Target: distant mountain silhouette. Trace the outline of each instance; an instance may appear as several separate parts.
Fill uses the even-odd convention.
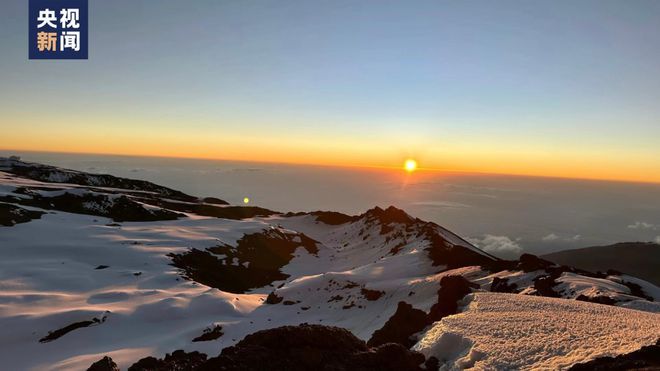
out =
[[[591,271],[605,271],[609,269],[613,269],[623,273],[638,277],[648,281],[656,285],[660,285],[660,245],[655,243],[645,242],[626,242],[605,246],[598,246],[569,250],[543,255],[542,258],[564,265],[568,265]]]

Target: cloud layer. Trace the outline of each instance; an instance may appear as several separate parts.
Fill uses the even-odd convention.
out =
[[[499,236],[487,234],[482,239],[474,238],[469,239],[470,242],[476,245],[483,250],[487,252],[497,254],[501,254],[514,255],[519,254],[523,251],[522,247],[518,243],[518,242],[506,236]]]
[[[650,223],[642,221],[637,221],[632,224],[628,225],[627,228],[632,229],[653,230],[657,230],[660,226]]]

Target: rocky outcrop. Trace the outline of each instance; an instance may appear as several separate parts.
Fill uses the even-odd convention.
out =
[[[219,338],[224,334],[222,331],[222,326],[217,325],[212,328],[208,328],[204,330],[202,334],[196,337],[192,340],[193,342],[210,341],[215,340]]]
[[[128,371],[172,371],[195,370],[199,369],[203,366],[207,359],[207,355],[196,351],[190,352],[188,353],[182,350],[176,350],[170,354],[166,354],[165,359],[158,359],[154,357],[147,357],[140,360],[128,368]]]
[[[162,197],[166,197],[171,199],[190,202],[194,202],[199,201],[197,197],[191,196],[179,191],[142,180],[123,178],[105,174],[92,174],[53,166],[21,161],[18,159],[12,159],[0,158],[0,162],[2,165],[2,171],[8,172],[25,178],[45,182],[77,184],[83,186],[116,188],[154,193]]]
[[[20,223],[26,223],[34,219],[40,219],[44,213],[42,212],[28,210],[14,205],[4,203],[0,203],[0,226],[13,226]]]
[[[370,347],[347,330],[341,328],[318,325],[303,324],[296,326],[285,326],[256,332],[247,336],[235,345],[225,348],[217,357],[206,359],[206,355],[195,352],[187,353],[181,350],[176,351],[162,359],[151,357],[144,358],[130,367],[128,371],[165,370],[222,370],[231,371],[246,370],[301,371],[313,370],[352,371],[421,371],[425,359],[423,355],[409,350],[398,344],[391,343],[376,347]]]
[[[508,278],[503,278],[495,277],[491,284],[490,291],[493,292],[514,293],[518,293],[517,286],[515,283],[510,284],[508,282]]]
[[[86,370],[89,371],[120,371],[120,370],[116,363],[110,357],[106,356],[94,363]]]
[[[237,243],[236,247],[228,245],[222,245],[202,250],[194,249],[181,254],[170,254],[173,265],[181,269],[185,277],[195,281],[227,292],[238,293],[243,293],[250,289],[266,286],[272,282],[287,279],[289,275],[282,273],[280,269],[289,263],[298,247],[303,247],[309,254],[316,254],[319,250],[314,240],[301,233],[292,234],[283,232],[277,229],[270,229],[262,232],[244,235]]]
[[[438,297],[437,303],[434,304],[428,314],[421,310],[413,308],[410,304],[403,302],[399,302],[396,311],[381,328],[375,331],[368,342],[369,346],[376,346],[388,343],[397,343],[409,348],[418,341],[413,337],[435,321],[438,321],[444,317],[458,312],[458,302],[478,286],[474,285],[461,276],[446,276],[441,279],[440,284],[440,288],[437,293]]]
[[[46,343],[57,339],[74,330],[100,324],[106,321],[106,316],[104,316],[100,319],[95,317],[91,320],[80,321],[68,325],[64,327],[50,332],[45,336],[40,339],[39,342]]]
[[[458,302],[471,292],[473,288],[478,288],[478,286],[470,282],[462,276],[444,276],[440,282],[440,288],[437,293],[438,297],[437,303],[432,306],[429,315],[430,322],[438,321],[444,317],[458,312]]]
[[[66,191],[60,194],[50,196],[41,194],[27,188],[20,188],[14,192],[28,197],[18,197],[6,196],[0,197],[0,201],[10,202],[22,205],[41,208],[47,210],[55,210],[73,213],[107,217],[117,222],[130,221],[146,221],[173,220],[184,215],[169,210],[156,208],[148,208],[125,195],[114,195],[104,194],[88,191],[75,193]]]
[[[660,339],[653,345],[645,346],[638,350],[630,353],[621,355],[614,357],[600,357],[588,362],[574,365],[568,371],[609,371],[632,370],[660,370]]]
[[[360,217],[350,216],[342,213],[329,211],[317,211],[309,213],[315,216],[317,221],[330,225],[339,225],[355,221]]]
[[[412,339],[413,335],[419,332],[432,323],[429,319],[427,313],[421,310],[414,308],[409,304],[402,301],[398,303],[396,312],[387,321],[382,327],[374,332],[367,344],[370,346],[377,346],[389,343],[395,343],[400,344],[407,348],[409,348],[416,343],[416,339]]]

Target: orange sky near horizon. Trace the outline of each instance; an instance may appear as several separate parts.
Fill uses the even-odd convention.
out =
[[[419,171],[435,171],[503,174],[547,177],[660,183],[660,173],[652,171],[658,167],[643,154],[584,150],[579,153],[543,147],[531,148],[521,147],[507,151],[482,143],[457,144],[437,146],[422,144],[405,146],[395,142],[376,143],[344,138],[340,141],[332,141],[301,137],[291,138],[248,136],[224,136],[193,134],[184,137],[168,131],[139,135],[117,132],[83,132],[75,134],[25,132],[19,130],[5,133],[0,141],[0,149],[7,151],[33,151],[186,158],[282,163],[350,167],[369,167],[402,170],[404,161],[410,157],[418,162]]]

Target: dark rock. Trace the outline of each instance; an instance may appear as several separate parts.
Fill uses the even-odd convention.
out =
[[[414,308],[411,305],[404,302],[399,302],[397,309],[393,316],[389,318],[382,328],[375,331],[368,342],[368,346],[376,346],[390,342],[397,343],[409,348],[416,342],[416,339],[411,339],[413,335],[421,331],[434,322],[439,320],[448,315],[456,314],[458,310],[458,302],[478,286],[471,283],[461,276],[446,276],[441,279],[438,293],[438,302],[432,306],[429,314]]]
[[[220,205],[229,205],[229,203],[225,201],[218,198],[212,197],[206,197],[202,199],[202,202],[211,204]]]
[[[355,221],[360,217],[346,215],[338,212],[326,211],[316,211],[309,214],[316,216],[316,220],[323,223],[330,225],[339,225]]]
[[[552,275],[544,275],[534,279],[534,286],[539,296],[550,297],[560,297],[558,293],[552,289],[557,283]]]
[[[385,225],[393,223],[406,224],[410,224],[416,220],[413,218],[404,211],[393,206],[390,206],[384,210],[379,207],[375,207],[369,210],[360,216],[372,220],[376,220],[380,223]]]
[[[499,259],[489,256],[482,252],[477,252],[472,248],[459,245],[449,244],[439,233],[437,228],[442,228],[433,223],[426,223],[420,234],[431,243],[427,249],[429,257],[432,261],[434,266],[446,266],[448,270],[468,266],[477,266],[491,264]],[[466,246],[469,245],[466,241]]]
[[[87,370],[88,371],[120,371],[120,370],[116,363],[110,357],[106,356],[105,355],[102,359],[92,364]]]
[[[195,370],[200,368],[204,364],[207,359],[207,355],[196,351],[190,352],[188,353],[182,350],[177,350],[170,354],[166,354],[165,359],[157,359],[154,357],[147,357],[140,360],[128,368],[128,371],[172,371]]]
[[[93,269],[98,270],[100,270],[109,268],[109,266],[105,265],[99,265],[95,268]]]
[[[16,191],[30,196],[32,198],[22,198],[16,201],[18,203],[22,205],[36,207],[48,210],[57,210],[67,212],[112,218],[115,222],[130,221],[148,221],[173,220],[185,215],[162,209],[148,209],[143,205],[124,195],[115,198],[111,198],[107,195],[98,193],[88,192],[81,195],[66,192],[57,196],[47,197],[24,189]]]
[[[435,322],[448,315],[455,314],[458,312],[458,301],[462,300],[466,295],[470,293],[472,288],[477,288],[478,286],[470,282],[462,276],[444,276],[440,282],[440,288],[437,293],[438,295],[438,302],[432,306],[429,315],[430,322]]]
[[[365,343],[343,328],[303,324],[298,326],[286,326],[273,329],[260,331],[250,335],[232,347],[225,348],[219,356],[208,360],[200,369],[205,370],[252,370],[293,371],[314,370],[331,371],[354,370],[359,371],[374,370],[394,371],[421,370],[420,366],[424,361],[424,357],[420,354],[409,350],[398,344],[386,344],[380,347],[369,349]]]
[[[139,198],[140,201],[156,206],[181,212],[192,213],[199,215],[227,219],[238,220],[260,216],[264,217],[278,214],[278,212],[259,207],[251,206],[228,206],[200,203],[180,202],[163,199],[151,198]]]
[[[600,304],[609,305],[613,305],[617,302],[616,301],[610,297],[606,296],[595,296],[591,297],[583,295],[579,295],[576,299],[576,300],[589,302]]]
[[[203,250],[194,249],[181,254],[170,254],[174,266],[181,269],[185,277],[208,286],[217,288],[223,291],[235,293],[243,293],[250,289],[262,287],[277,281],[286,279],[290,276],[279,270],[290,262],[296,249],[303,247],[309,254],[315,254],[319,251],[314,240],[301,233],[295,234],[287,234],[276,229],[270,229],[259,233],[244,235],[237,243],[236,247],[228,245],[217,246]],[[301,241],[296,243],[296,237]]]
[[[522,254],[519,259],[519,268],[525,272],[529,272],[537,270],[544,270],[550,267],[555,265],[555,263],[539,258],[537,256],[530,254]]]
[[[424,364],[427,371],[438,371],[440,366],[440,363],[437,357],[431,356],[426,360]]]
[[[643,298],[649,301],[654,301],[654,298],[649,295],[645,292],[643,290],[641,286],[635,283],[626,281],[622,281],[621,283],[628,287],[630,290],[632,295],[642,298]]]
[[[568,371],[608,371],[631,370],[660,370],[660,338],[655,345],[644,346],[640,349],[630,353],[621,355],[614,357],[600,357],[585,363],[575,364]]]
[[[365,298],[366,300],[371,301],[375,301],[377,300],[385,294],[385,292],[384,291],[365,289],[367,288],[363,288],[361,289],[361,293]]]
[[[503,278],[495,277],[491,284],[490,291],[492,292],[515,293],[517,293],[517,285],[512,283],[513,284],[508,284],[508,278]]]
[[[196,352],[187,353],[179,349],[163,359],[145,357],[131,366],[128,371],[221,370],[229,371],[248,370],[299,371],[315,370],[326,371],[423,371],[421,365],[425,362],[424,355],[409,350],[399,344],[389,343],[370,349],[366,343],[344,329],[319,325],[302,324],[297,326],[286,326],[256,332],[247,336],[233,346],[223,349],[219,356],[208,359],[206,355]],[[427,364],[434,365],[432,358]]]
[[[266,304],[277,304],[283,301],[283,297],[278,296],[275,292],[271,292],[267,297],[265,301]]]
[[[415,334],[419,332],[432,323],[425,312],[421,310],[413,308],[410,304],[400,301],[396,311],[388,320],[381,329],[376,330],[372,335],[367,344],[372,347],[388,343],[396,343],[408,348],[415,344],[415,340],[410,338]]]
[[[100,319],[94,318],[91,320],[87,320],[73,323],[64,327],[50,332],[45,336],[40,339],[39,342],[44,343],[52,341],[57,339],[61,337],[70,332],[80,328],[88,327],[93,325],[103,323],[106,318],[105,316]]]
[[[212,328],[208,328],[204,330],[204,331],[200,336],[196,337],[191,341],[195,342],[208,341],[215,340],[219,338],[224,334],[222,331],[222,326],[217,325]]]
[[[26,210],[26,209],[13,205],[4,203],[0,203],[0,226],[13,226],[20,223],[25,223],[30,221],[34,219],[40,219],[44,213],[42,212]]]

